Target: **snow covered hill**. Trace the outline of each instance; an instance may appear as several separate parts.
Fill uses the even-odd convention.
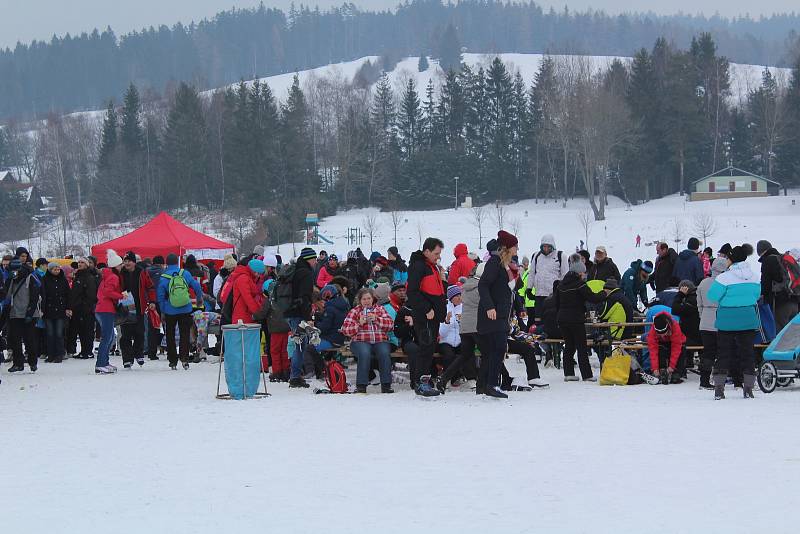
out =
[[[686,197],[675,195],[636,206],[627,206],[621,199],[610,198],[605,221],[592,222],[589,229],[588,248],[603,244],[621,268],[637,258],[654,259],[655,247],[646,245],[663,239],[680,252],[691,236],[703,237],[696,227],[700,215],[708,215],[713,222],[714,230],[708,240],[715,250],[723,243],[755,242],[760,239],[769,239],[779,251],[800,246],[800,235],[796,232],[800,224],[800,191],[790,191],[790,196],[687,202]],[[587,241],[578,217],[590,209],[585,198],[568,201],[566,209],[560,202],[536,203],[531,199],[503,206],[503,228],[518,234],[521,254],[529,255],[538,249],[542,234],[553,234],[559,249],[573,252],[581,240]],[[495,235],[498,229],[496,206],[484,206],[485,219],[480,243],[473,209],[462,208],[433,211],[409,211],[402,214],[402,225],[397,231],[397,245],[406,259],[426,236],[433,235],[443,239],[446,246],[442,261],[447,265],[453,260],[452,249],[456,243],[465,242],[472,251]],[[323,220],[320,225],[320,233],[335,243],[313,247],[345,256],[347,251],[357,246],[347,242],[348,228],[359,228],[366,234],[367,220],[371,215],[377,222],[377,230],[372,247],[366,235],[360,246],[363,251],[376,250],[385,254],[388,247],[395,243],[391,214],[371,208],[346,211]],[[635,249],[635,235],[642,236],[642,248]]]

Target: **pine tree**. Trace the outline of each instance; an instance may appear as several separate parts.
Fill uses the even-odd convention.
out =
[[[209,206],[209,196],[217,193],[208,189],[207,176],[207,162],[208,152],[206,142],[206,126],[202,104],[196,90],[182,82],[176,92],[173,104],[169,111],[162,152],[162,162],[164,175],[169,178],[164,183],[161,199],[164,207],[170,208],[182,206]]]
[[[514,108],[512,80],[502,61],[496,56],[486,74],[485,83],[486,120],[485,127],[485,146],[488,166],[487,171],[493,178],[497,186],[496,191],[500,200],[510,197],[514,174],[513,169],[514,157],[512,152],[513,130],[513,116]]]
[[[783,138],[776,148],[777,156],[777,174],[784,186],[800,184],[800,50],[794,62],[791,78],[787,89],[783,108],[786,112]]]
[[[135,85],[131,83],[125,95],[119,136],[121,144],[131,156],[138,155],[142,149],[144,137],[140,121],[141,107],[139,93]]]
[[[370,111],[371,125],[377,135],[370,143],[369,150],[370,167],[368,179],[366,186],[368,205],[373,205],[380,195],[388,190],[394,190],[396,185],[393,178],[396,167],[394,163],[397,151],[397,144],[396,111],[394,97],[387,74],[383,72],[376,86],[372,104]]]
[[[292,202],[295,206],[298,200],[310,200],[317,201],[321,185],[313,157],[312,143],[309,125],[310,116],[305,97],[300,87],[299,77],[295,75],[286,101],[281,110],[281,124],[282,178],[280,182],[279,197],[283,202]]]
[[[461,153],[465,150],[464,132],[466,112],[466,104],[463,81],[472,77],[469,67],[465,65],[460,73],[452,70],[448,71],[445,77],[445,81],[442,87],[440,98],[437,108],[438,119],[441,126],[443,141],[450,151]]]
[[[749,114],[752,126],[752,139],[760,164],[757,172],[764,176],[773,178],[774,160],[778,144],[783,136],[783,131],[785,124],[777,81],[767,67],[762,73],[762,82],[760,87],[749,94],[748,99]]]
[[[731,125],[727,141],[724,145],[725,149],[725,163],[750,172],[756,173],[760,171],[759,167],[753,153],[753,142],[752,138],[749,118],[746,112],[738,108],[733,108],[731,111],[730,121]]]
[[[115,151],[117,146],[118,136],[118,124],[116,112],[112,101],[109,100],[101,134],[101,140],[98,159],[98,166],[100,170],[108,167]]]
[[[460,67],[462,61],[461,46],[456,30],[452,23],[448,25],[440,41],[438,54],[440,67],[446,72],[449,70],[453,70],[457,71]]]
[[[419,57],[418,64],[418,71],[420,72],[424,72],[428,70],[429,66],[428,59],[427,61],[427,56],[423,53],[421,53]]]
[[[445,140],[438,115],[434,93],[434,84],[431,78],[426,87],[426,95],[422,110],[422,116],[420,132],[421,143],[425,148],[429,148],[436,144],[442,144]]]
[[[10,142],[6,133],[4,129],[0,129],[0,170],[11,165],[11,151],[9,146]]]
[[[407,159],[411,159],[418,150],[421,143],[421,132],[422,116],[419,97],[416,88],[415,78],[410,77],[405,88],[400,106],[397,123],[401,149],[404,157]]]
[[[272,197],[278,184],[278,173],[279,147],[275,133],[280,128],[277,104],[269,86],[256,80],[251,88],[249,98],[249,119],[251,139],[250,169],[249,180],[243,190],[246,194],[246,206],[256,206]]]

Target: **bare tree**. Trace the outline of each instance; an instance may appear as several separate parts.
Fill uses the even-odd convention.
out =
[[[589,237],[591,233],[591,228],[594,222],[594,215],[592,209],[585,209],[577,214],[577,219],[584,233],[584,244],[585,250],[589,250]]]
[[[522,223],[519,218],[513,218],[508,221],[509,227],[514,235],[519,236],[521,232],[522,227]]]
[[[693,220],[693,228],[695,233],[702,236],[702,241],[704,246],[708,246],[708,238],[712,237],[716,231],[716,221],[711,213],[704,211],[694,215]]]
[[[495,210],[492,214],[492,217],[498,228],[498,230],[505,230],[505,221],[507,212],[506,207],[498,202],[496,202],[494,206]]]
[[[482,231],[488,214],[484,207],[480,206],[473,206],[470,212],[470,220],[471,224],[477,228],[478,232],[478,243],[477,248],[481,248],[483,240],[483,236]]]
[[[396,248],[397,245],[397,234],[399,229],[405,224],[404,213],[393,208],[389,214],[391,225],[392,225],[394,238],[393,243]]]
[[[416,224],[419,246],[418,248],[421,249],[422,247],[423,242],[425,234],[425,229],[421,218],[417,220],[417,226]]]
[[[367,236],[368,236],[370,243],[370,250],[374,250],[374,240],[377,235],[380,224],[377,212],[371,212],[362,218],[362,225]]]
[[[673,234],[673,239],[676,244],[676,248],[683,240],[683,236],[684,228],[683,223],[680,219],[676,218],[673,221],[673,228],[672,226]]]

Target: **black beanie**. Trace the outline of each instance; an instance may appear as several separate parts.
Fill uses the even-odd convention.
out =
[[[667,313],[660,313],[654,318],[653,323],[654,328],[657,333],[665,333],[668,329],[670,325],[671,321]]]

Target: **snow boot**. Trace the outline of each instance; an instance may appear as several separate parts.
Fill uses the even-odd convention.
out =
[[[432,386],[431,382],[431,377],[428,375],[421,377],[418,385],[415,391],[416,394],[423,397],[432,397],[439,396],[440,394],[439,390]]]
[[[547,388],[549,387],[549,383],[544,380],[545,379],[539,378],[532,378],[527,381],[529,386],[530,386],[535,389],[538,388]]]
[[[589,377],[581,379],[585,382],[597,382],[597,377],[591,376]]]
[[[355,393],[360,394],[366,394],[367,392],[367,386],[365,385],[356,385],[356,388]]]
[[[188,370],[190,366],[188,361],[184,361],[183,363],[182,361],[182,366],[184,370]]]
[[[136,360],[137,363],[140,367],[144,365],[145,361],[143,357],[140,357],[136,358]]]
[[[667,371],[666,370],[662,370],[659,374],[660,383],[663,385],[668,385],[669,383],[669,376]]]
[[[726,382],[727,376],[719,374],[721,375],[714,375],[714,382],[715,400],[721,400],[726,398],[724,393]]]
[[[744,374],[743,377],[743,398],[754,398],[753,389],[755,381],[755,375]]]
[[[507,399],[508,395],[502,391],[499,387],[487,388],[484,394],[489,397],[501,399]]]
[[[177,370],[177,363],[175,364],[170,364],[169,366],[170,370],[174,370],[173,371]]]
[[[381,384],[381,393],[384,393],[389,394],[394,393],[394,391],[390,384]]]
[[[311,386],[301,377],[297,377],[299,378],[293,378],[289,380],[289,387],[292,388],[307,388]],[[364,388],[366,387],[365,385]]]
[[[98,374],[112,374],[116,372],[116,368],[112,368],[111,366],[102,366],[100,367],[95,367],[95,373]]]
[[[669,383],[672,384],[679,384],[683,383],[685,377],[683,378],[677,373],[671,373],[670,376]]]
[[[564,377],[564,382],[575,382],[579,381],[579,378],[577,376],[573,375],[568,375]]]
[[[9,369],[8,367],[8,372],[11,373],[20,372],[24,370],[24,367],[22,366],[12,365]]]
[[[441,395],[444,395],[446,391],[446,382],[441,379],[441,375],[435,379],[434,385]]]
[[[131,369],[133,365],[133,362],[124,362],[123,367],[126,369]]]

